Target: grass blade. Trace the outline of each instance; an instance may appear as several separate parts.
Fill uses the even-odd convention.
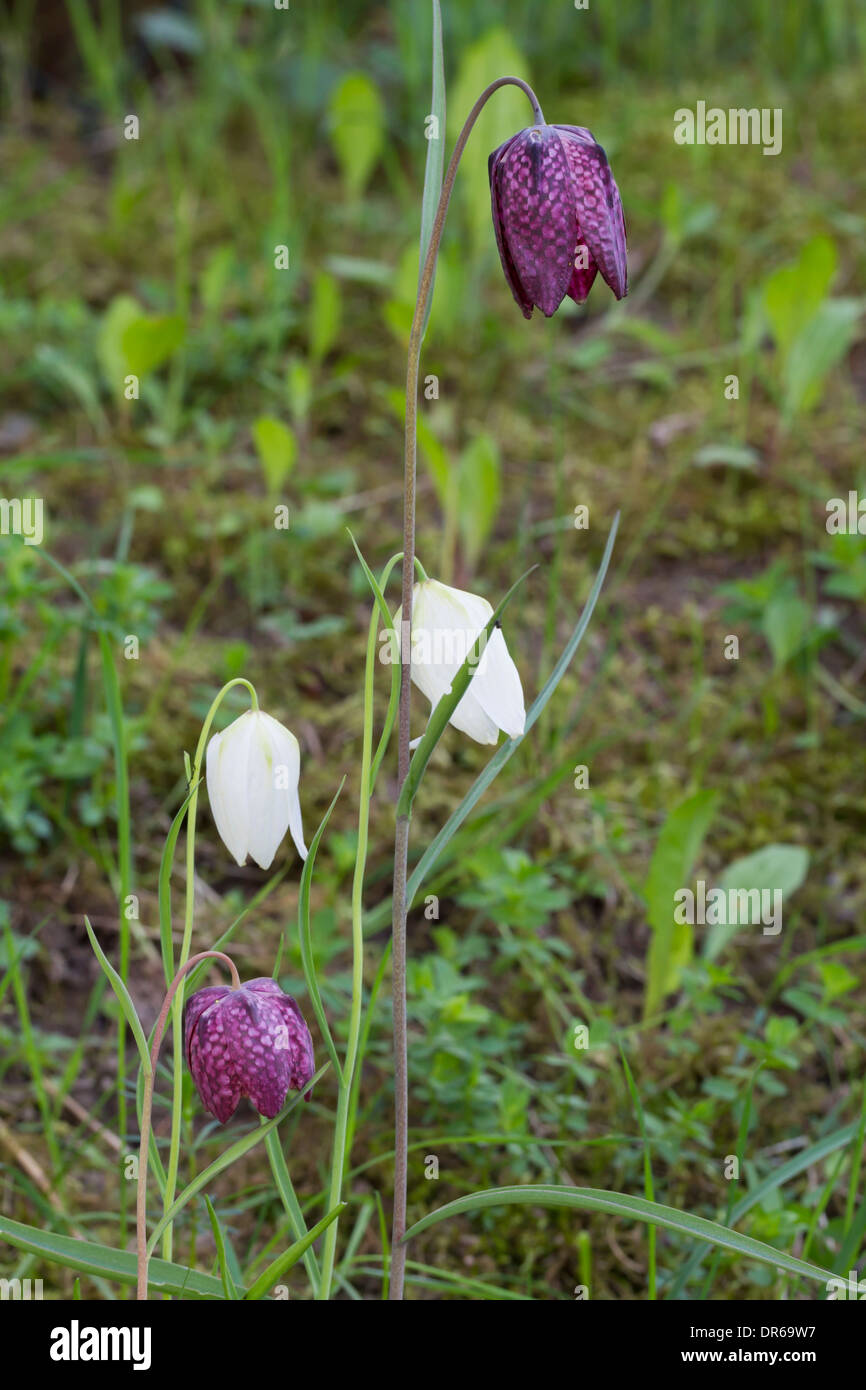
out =
[[[728,1249],[744,1257],[756,1260],[826,1285],[829,1275],[827,1271],[717,1223],[655,1202],[621,1193],[588,1188],[528,1184],[523,1186],[494,1188],[462,1197],[427,1215],[409,1229],[403,1239],[407,1241],[441,1220],[461,1213],[503,1205],[531,1205],[603,1212],[628,1219],[642,1220],[672,1231]]]
[[[336,1206],[300,1239],[296,1241],[267,1267],[250,1288],[245,1296],[247,1301],[260,1300],[273,1286],[304,1254],[313,1243],[341,1213],[348,1203],[342,1202]]]

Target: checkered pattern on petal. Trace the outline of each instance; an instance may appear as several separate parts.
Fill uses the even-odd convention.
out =
[[[576,238],[584,242],[603,277],[619,300],[627,293],[627,268],[625,227],[621,199],[604,150],[584,127],[553,126],[560,136],[571,174],[576,202]],[[584,279],[568,289],[574,298],[583,299],[588,289]]]
[[[289,1089],[302,1090],[315,1072],[311,1037],[296,1002],[268,977],[252,980],[235,990],[224,987],[202,990],[190,997],[185,1010],[184,1030],[188,1063],[203,1104],[223,1124],[232,1116],[241,1096],[248,1096],[259,1113],[268,1118],[276,1116],[284,1105]]]
[[[526,317],[531,316],[532,306],[538,306],[548,318],[555,312],[567,292],[573,271],[577,210],[570,168],[562,140],[554,129],[543,124],[523,131],[491,156],[490,171],[495,230],[506,277]]]
[[[223,1124],[231,1118],[241,1097],[243,1090],[235,1063],[232,1032],[226,1026],[230,1019],[225,1012],[227,999],[234,992],[228,989],[217,998],[206,1001],[203,1008],[197,1006],[198,995],[192,996],[185,1010],[185,1032],[188,1065],[203,1105]],[[201,991],[212,994],[218,991]]]

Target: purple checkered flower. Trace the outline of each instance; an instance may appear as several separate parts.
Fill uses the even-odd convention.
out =
[[[549,318],[567,295],[581,304],[586,298],[599,270],[618,300],[627,294],[626,235],[620,195],[605,154],[588,129],[573,126],[537,124],[516,134],[488,157],[493,219],[499,252],[507,282],[526,319],[536,306]]]
[[[272,1119],[283,1108],[289,1090],[303,1090],[315,1072],[312,1038],[295,999],[285,994],[273,979],[265,977],[252,980],[235,989],[228,986],[205,987],[189,997],[184,1010],[184,1041],[188,1065],[203,1105],[223,1124],[231,1118],[242,1096],[247,1096],[261,1115]]]

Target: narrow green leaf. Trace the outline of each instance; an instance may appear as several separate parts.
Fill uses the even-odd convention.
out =
[[[521,1204],[591,1211],[602,1211],[621,1218],[642,1220],[683,1235],[692,1237],[826,1285],[829,1276],[827,1271],[717,1223],[676,1209],[625,1194],[588,1188],[529,1184],[489,1189],[459,1198],[427,1215],[409,1229],[403,1239],[407,1241],[445,1218],[467,1212],[503,1205]]]
[[[432,0],[432,86],[430,122],[424,124],[428,142],[422,205],[419,268],[419,281],[428,250],[443,180],[446,127],[446,99],[441,11],[439,0]],[[422,327],[422,337],[426,330],[432,303],[433,285],[428,300]]]
[[[162,852],[158,881],[158,892],[159,914],[162,960],[167,986],[173,980],[175,973],[174,953],[172,936],[171,891],[170,883],[176,846],[179,835],[194,788],[190,788],[187,796],[172,821]]]
[[[789,1180],[817,1164],[834,1152],[843,1147],[854,1138],[858,1127],[856,1121],[839,1129],[803,1150],[778,1168],[768,1174],[734,1206],[730,1213],[729,1224],[735,1225],[752,1209],[784,1186]],[[701,1250],[697,1250],[680,1270],[667,1296],[668,1300],[676,1299],[691,1277],[700,1267],[703,1257]]]
[[[112,966],[105,955],[96,937],[88,918],[84,916],[85,926],[94,952],[120,1004],[121,1008],[134,1036],[140,1054],[142,1065],[148,1075],[152,1072],[150,1057],[144,1033],[131,997],[119,974]]]
[[[312,877],[317,851],[326,827],[346,780],[345,775],[310,844],[307,858],[304,863],[299,890],[298,916],[299,926],[299,942],[305,979],[308,992],[321,1033],[338,1078],[342,1080],[342,1069],[321,999],[315,967],[310,916],[310,904]]]
[[[222,1285],[226,1299],[234,1301],[240,1298],[233,1280],[228,1262],[226,1248],[226,1241],[221,1224],[209,1196],[205,1195],[205,1201],[215,1241]]]
[[[598,571],[581,617],[544,687],[527,712],[525,731],[522,737],[505,741],[475,781],[466,795],[428,846],[409,878],[407,888],[407,903],[412,903],[424,879],[483,794],[516,751],[544,710],[567,670],[588,628],[607,573],[619,524],[619,512],[612,523]]]
[[[651,1016],[661,1005],[666,995],[677,987],[682,969],[690,959],[693,943],[693,926],[675,921],[675,893],[687,887],[688,876],[717,808],[720,794],[710,791],[701,791],[679,803],[669,814],[660,832],[652,857],[646,887],[647,915],[652,934],[648,955],[645,1017]]]
[[[298,1201],[280,1142],[279,1131],[273,1130],[267,1135],[265,1143],[275,1184],[279,1192],[286,1213],[292,1225],[294,1235],[299,1239],[308,1233],[302,1210]],[[308,1248],[303,1257],[314,1298],[318,1293],[320,1274],[318,1263],[315,1252]]]
[[[250,1288],[245,1296],[247,1301],[260,1300],[302,1256],[305,1252],[333,1221],[345,1210],[347,1203],[341,1201],[333,1209],[301,1238],[296,1241],[267,1267]]]
[[[495,609],[454,678],[449,692],[439,700],[431,712],[425,732],[414,754],[398,800],[397,815],[410,814],[413,801],[427,764],[454,711],[468,688],[472,679],[484,646],[516,591],[536,566],[532,566],[514,583]]]
[[[125,1285],[135,1286],[137,1281],[137,1262],[135,1253],[38,1229],[0,1216],[0,1236],[16,1248],[46,1260],[97,1278],[115,1280]],[[182,1295],[200,1299],[223,1299],[223,1290],[219,1279],[162,1259],[151,1259],[148,1270],[148,1290],[155,1295],[165,1294]]]
[[[654,1201],[654,1185],[652,1172],[651,1153],[640,1094],[636,1085],[624,1048],[620,1041],[619,1048],[622,1063],[628,1087],[638,1120],[643,1145],[644,1167],[644,1194],[648,1201]],[[648,1234],[648,1296],[650,1301],[656,1301],[656,1254],[655,1231],[652,1226]]]
[[[366,561],[351,531],[349,531],[350,538],[373,594],[391,644],[392,658],[396,650],[396,633],[383,591],[394,566],[402,557],[402,552],[392,556],[382,571],[381,581],[377,581]],[[392,660],[391,665],[392,678],[388,709],[381,736],[371,764],[369,782],[369,796],[373,791],[381,764],[388,746],[398,711],[400,688],[400,663]]]
[[[315,1086],[327,1070],[330,1063],[325,1063],[312,1077],[307,1087],[284,1106],[278,1115],[236,1141],[213,1162],[200,1172],[183,1190],[159,1220],[148,1242],[147,1250],[149,1256],[166,1227],[172,1223],[181,1209],[215,1177],[247,1153],[283,1121],[301,1101],[305,1092]]]

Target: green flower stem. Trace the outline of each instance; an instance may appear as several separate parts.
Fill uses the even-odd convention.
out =
[[[415,541],[417,426],[417,400],[421,345],[442,233],[460,159],[471,132],[484,106],[496,90],[505,85],[517,85],[531,101],[535,124],[543,124],[543,114],[534,92],[522,79],[508,76],[495,80],[482,92],[469,114],[457,140],[443,183],[420,280],[408,347],[405,421],[402,595],[402,622],[411,625]],[[395,1074],[395,1164],[390,1299],[397,1302],[403,1298],[406,1251],[402,1241],[406,1228],[406,1208],[408,1177],[408,1072],[406,1006],[406,935],[409,814],[398,814],[395,832],[393,899],[393,952],[392,977]],[[401,788],[409,772],[410,746],[410,642],[402,644],[398,745],[398,782]]]
[[[182,993],[183,978],[191,968],[205,959],[219,959],[229,967],[232,978],[232,988],[237,989],[241,986],[238,972],[231,958],[218,951],[205,951],[190,958],[180,966],[167,991],[154,1031],[150,1055],[150,1068],[144,1072],[143,1096],[138,1171],[136,1222],[137,1248],[137,1300],[147,1300],[148,1264],[146,1221],[146,1193],[154,1082],[160,1047],[170,1007]]]
[[[244,678],[238,677],[226,682],[213,701],[203,723],[189,780],[192,787],[186,816],[186,870],[184,931],[178,968],[182,972],[190,953],[194,916],[195,835],[199,786],[204,753],[213,720],[223,699],[230,689],[240,684],[249,691],[252,710],[259,710],[257,694],[251,683]],[[172,1115],[169,1155],[164,1196],[164,1213],[173,1204],[177,1185],[181,1128],[183,1050],[182,1029],[183,1000],[184,991],[182,986],[175,995],[172,1017],[172,1028],[174,1041]],[[172,1261],[173,1228],[170,1222],[163,1235],[162,1253],[165,1260]]]
[[[352,990],[347,1048],[340,1078],[327,1209],[331,1211],[340,1204],[343,1181],[348,1161],[347,1145],[354,1076],[359,1054],[363,993],[363,890],[367,856],[370,804],[372,793],[372,759],[374,696],[379,610],[374,602],[370,620],[365,669],[362,753],[358,819],[358,838],[352,888]],[[326,1230],[317,1298],[321,1301],[330,1299],[335,1261],[338,1223],[335,1219]],[[382,592],[394,567],[402,557],[399,553],[391,558],[383,571],[379,586]]]

